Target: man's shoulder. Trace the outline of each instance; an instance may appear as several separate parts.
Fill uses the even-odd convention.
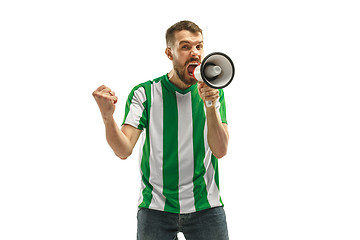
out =
[[[140,88],[144,88],[145,90],[149,89],[152,85],[157,83],[161,81],[166,79],[166,75],[166,74],[159,77],[152,80],[149,80],[145,82],[139,84],[135,86],[132,90],[132,92],[133,92],[139,89]]]
[[[159,82],[166,79],[166,75],[166,74],[159,77],[152,80],[149,80],[145,82],[139,84],[135,87],[142,87],[151,85]]]

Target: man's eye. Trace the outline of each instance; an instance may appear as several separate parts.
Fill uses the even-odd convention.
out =
[[[186,45],[181,48],[183,49],[189,49],[189,46],[186,46]]]
[[[202,49],[202,45],[198,45],[197,48],[198,50]]]

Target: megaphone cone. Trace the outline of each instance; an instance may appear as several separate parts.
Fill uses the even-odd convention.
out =
[[[209,86],[216,89],[220,89],[225,87],[229,85],[233,79],[235,72],[235,68],[233,63],[231,59],[226,54],[219,52],[215,52],[206,56],[200,65],[199,65],[193,70],[193,75],[197,81],[202,81]],[[207,107],[210,107],[212,104],[211,100],[206,102]]]

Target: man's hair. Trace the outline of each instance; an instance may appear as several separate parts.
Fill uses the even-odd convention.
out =
[[[193,33],[197,33],[198,32],[202,34],[202,31],[200,27],[194,23],[190,21],[185,20],[176,23],[169,28],[166,33],[166,41],[167,47],[173,46],[175,38],[175,33],[179,31],[185,30],[189,31]]]

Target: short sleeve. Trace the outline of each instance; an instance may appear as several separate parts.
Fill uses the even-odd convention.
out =
[[[138,86],[134,88],[133,88],[128,97],[125,108],[125,112],[124,119],[122,124],[128,124],[138,129],[142,130],[147,127],[146,104],[145,106],[146,100],[146,96],[144,87]]]
[[[226,111],[226,107],[224,93],[223,89],[219,89],[219,100],[217,101],[216,108],[220,116],[222,123],[226,123],[227,125]]]

